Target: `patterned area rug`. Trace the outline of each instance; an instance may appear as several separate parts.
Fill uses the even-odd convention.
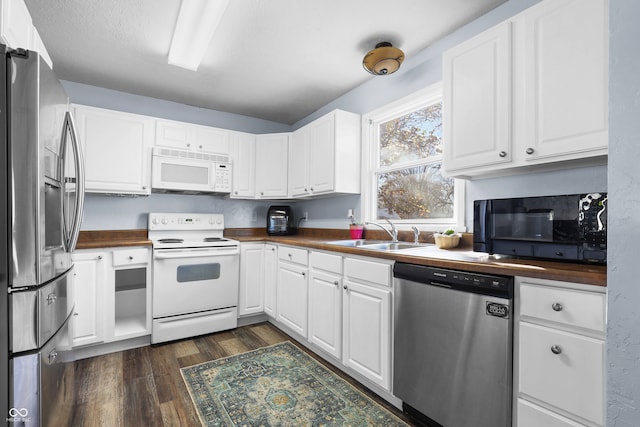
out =
[[[353,387],[347,382],[317,362],[290,342],[284,342],[269,347],[180,369],[203,426],[407,426],[404,422]]]

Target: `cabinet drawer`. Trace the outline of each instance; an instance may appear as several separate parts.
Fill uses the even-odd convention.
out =
[[[517,427],[538,427],[542,426],[549,427],[583,427],[583,424],[580,424],[526,401],[522,399],[518,399],[517,414]]]
[[[122,250],[113,251],[113,267],[117,266],[139,264],[145,264],[149,262],[149,249],[145,248],[140,248],[136,249]]]
[[[391,266],[386,263],[371,261],[362,259],[346,258],[344,267],[346,276],[352,280],[359,280],[384,286],[390,286],[391,270]]]
[[[604,404],[604,341],[532,324],[520,321],[519,350],[519,391],[521,397],[529,396],[583,418],[599,425],[603,424]]]
[[[279,259],[304,265],[308,265],[308,251],[304,249],[297,248],[285,246],[280,246],[278,253]]]
[[[520,309],[521,315],[574,327],[584,328],[604,333],[605,327],[605,295],[596,293],[575,290],[552,288],[533,284],[521,283],[520,288]]]
[[[338,274],[342,274],[342,256],[338,255],[321,252],[311,252],[309,256],[310,258],[310,264],[312,268],[317,269],[323,270],[334,273]]]

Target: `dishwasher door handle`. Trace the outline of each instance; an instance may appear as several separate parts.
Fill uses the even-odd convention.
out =
[[[452,288],[452,286],[447,284],[432,281],[431,280],[429,284],[435,286],[446,288]]]

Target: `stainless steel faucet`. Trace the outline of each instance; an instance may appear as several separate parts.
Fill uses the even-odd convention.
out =
[[[398,232],[395,226],[389,219],[385,218],[382,218],[389,223],[391,227],[391,231],[390,231],[381,225],[377,223],[369,222],[365,222],[366,225],[374,225],[380,228],[389,234],[392,240],[392,243],[397,243],[398,241]]]
[[[412,226],[411,228],[414,232],[414,244],[418,245],[419,244],[419,240],[420,230],[416,227],[418,226]]]

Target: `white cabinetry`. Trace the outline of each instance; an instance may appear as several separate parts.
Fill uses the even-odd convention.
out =
[[[75,300],[75,306],[72,321],[73,346],[75,347],[102,342],[104,338],[104,292],[107,281],[105,263],[108,253],[101,251],[76,251],[73,255],[74,268],[73,281]]]
[[[181,122],[165,120],[156,120],[156,130],[155,145],[159,146],[191,151],[229,155],[229,143],[230,131],[222,129]]]
[[[444,158],[444,168],[448,175],[463,177],[512,173],[523,167],[544,164],[546,168],[567,166],[556,162],[569,161],[577,165],[607,154],[608,134],[608,9],[606,0],[547,0],[539,3],[501,24],[445,52],[443,59]]]
[[[278,276],[277,299],[277,321],[288,327],[305,339],[307,335],[307,320],[308,282],[307,278],[308,266],[308,252],[304,249],[285,246],[280,246],[278,252]]]
[[[292,141],[289,148],[289,197],[307,196],[334,193],[360,193],[360,115],[340,110],[336,110],[293,132]]]
[[[287,198],[287,183],[288,171],[287,167],[288,159],[289,133],[278,133],[272,134],[256,135],[256,193],[257,198],[273,199],[274,198]]]
[[[383,260],[347,257],[344,261],[343,304],[343,364],[363,375],[386,390],[390,390],[391,378],[391,289],[392,279],[391,270],[392,262]]]
[[[52,61],[40,36],[37,30],[33,25],[29,11],[23,0],[0,0],[0,38],[2,42],[10,48],[14,49],[19,48],[35,51],[39,53],[47,64],[52,68]]]
[[[262,313],[264,310],[264,294],[265,274],[265,243],[241,243],[240,248],[240,275],[238,309],[238,315],[242,316]]]
[[[256,194],[256,136],[252,134],[233,132],[230,136],[230,152],[233,164],[233,170],[232,190],[230,196],[232,198],[254,198]]]
[[[604,351],[604,339],[606,312],[606,298],[603,289],[591,286],[578,286],[566,283],[539,279],[516,278],[519,304],[517,330],[516,370],[517,374],[517,426],[522,427],[545,425],[572,426],[577,425],[604,426]]]
[[[75,106],[75,116],[79,138],[84,148],[86,188],[86,192],[148,195],[151,191],[150,181],[151,163],[151,149],[154,137],[154,119],[149,117],[84,106]]]
[[[74,281],[74,289],[76,300],[73,321],[74,347],[104,342],[105,343],[150,335],[151,317],[150,307],[151,301],[151,285],[150,249],[146,247],[134,247],[132,248],[113,248],[97,250],[80,250],[72,254],[75,266]]]
[[[264,311],[269,317],[274,318],[276,317],[277,285],[278,275],[278,245],[266,243],[264,250]]]
[[[342,256],[325,252],[311,251],[309,255],[309,310],[308,341],[316,345],[339,360],[342,354]]]

